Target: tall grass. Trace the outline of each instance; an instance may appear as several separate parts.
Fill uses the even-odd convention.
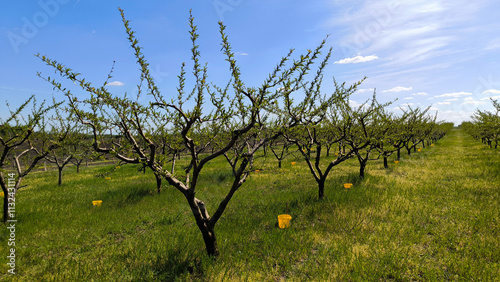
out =
[[[385,170],[381,161],[369,164],[367,177],[361,182],[358,178],[357,160],[352,160],[338,166],[327,181],[324,201],[317,200],[317,186],[303,161],[293,157],[285,161],[281,170],[272,156],[257,158],[255,165],[258,169],[234,196],[216,229],[221,256],[214,261],[206,257],[203,242],[184,198],[178,191],[165,186],[160,194],[156,194],[154,177],[150,173],[142,174],[133,166],[86,168],[78,174],[70,169],[66,172],[64,184],[58,188],[56,172],[38,173],[26,180],[27,187],[19,193],[17,207],[18,224],[16,232],[17,275],[7,277],[6,254],[0,257],[2,277],[17,281],[246,281],[385,281],[471,280],[498,281],[500,256],[500,152],[487,148],[455,129],[434,146],[422,150]],[[208,204],[209,211],[214,209],[230,185],[231,173],[221,159],[208,167],[209,174],[203,175],[197,196]],[[278,229],[277,215],[288,212],[293,218],[289,229]],[[1,254],[7,253],[7,230],[1,228]],[[102,208],[92,207],[92,200],[103,200]],[[347,182],[354,183],[353,189],[344,189],[342,185]],[[104,172],[109,179],[95,176]]]

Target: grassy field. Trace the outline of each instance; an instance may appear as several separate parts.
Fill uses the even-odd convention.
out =
[[[67,168],[62,186],[58,188],[56,172],[42,172],[31,175],[17,197],[16,260],[16,276],[8,276],[6,262],[8,231],[2,227],[0,234],[0,278],[16,281],[329,281],[500,281],[500,150],[489,149],[458,130],[454,130],[433,146],[411,156],[404,156],[399,164],[390,163],[390,169],[384,170],[381,160],[369,164],[366,178],[362,181],[357,179],[358,167],[357,160],[350,160],[334,169],[327,181],[324,201],[317,200],[317,187],[304,162],[297,158],[288,158],[280,170],[271,155],[257,159],[255,165],[258,169],[236,194],[216,228],[221,256],[215,262],[206,256],[203,241],[184,198],[179,192],[166,186],[160,195],[156,194],[154,177],[150,174],[139,173],[136,166],[126,165],[116,169],[112,166],[83,168],[78,175],[73,167]],[[197,195],[212,211],[230,185],[231,174],[221,159],[208,167]],[[277,215],[286,212],[293,216],[290,229],[277,228]],[[103,200],[102,208],[93,208],[91,200]],[[346,190],[341,185],[346,182],[353,182],[353,188]]]

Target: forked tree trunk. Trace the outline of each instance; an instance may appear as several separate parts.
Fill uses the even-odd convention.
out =
[[[219,253],[214,227],[210,222],[208,215],[205,210],[204,203],[194,198],[194,195],[185,195],[187,199],[191,209],[197,225],[199,229],[202,234],[206,249],[208,255],[213,258],[218,257]]]

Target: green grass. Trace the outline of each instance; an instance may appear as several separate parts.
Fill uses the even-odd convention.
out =
[[[426,148],[410,157],[404,156],[399,164],[390,163],[390,169],[384,170],[381,161],[369,163],[365,180],[358,180],[358,163],[353,159],[334,168],[327,182],[324,201],[317,200],[317,186],[302,160],[290,158],[283,162],[283,169],[278,169],[277,161],[270,155],[256,159],[255,167],[261,171],[252,175],[236,194],[216,227],[220,256],[215,262],[205,255],[203,241],[185,200],[179,192],[166,186],[160,195],[155,194],[155,181],[152,175],[137,172],[137,167],[126,165],[112,171],[112,166],[83,168],[78,175],[71,166],[65,173],[62,186],[58,188],[56,172],[37,173],[30,176],[18,196],[16,210],[19,222],[16,231],[17,274],[7,278],[6,254],[1,256],[0,276],[15,281],[304,281],[418,281],[448,280],[469,281],[500,281],[500,150],[489,149],[455,129],[433,147]],[[207,167],[197,194],[212,213],[229,188],[232,176],[221,158]],[[277,215],[286,212],[292,215],[291,228],[282,230],[277,227]],[[0,230],[0,253],[7,254],[7,229]],[[352,182],[355,186],[347,191],[341,187],[344,182]],[[93,208],[91,201],[103,200],[102,208]],[[109,180],[95,175],[109,172]],[[290,161],[298,161],[293,167]]]

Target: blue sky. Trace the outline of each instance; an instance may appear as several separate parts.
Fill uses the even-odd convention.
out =
[[[112,63],[116,61],[115,70],[110,89],[117,93],[133,93],[138,80],[138,69],[128,43],[117,7],[123,8],[144,50],[158,84],[166,97],[171,92],[173,98],[181,63],[189,60],[188,15],[191,8],[199,29],[202,61],[207,63],[211,80],[222,81],[228,77],[228,67],[220,51],[219,19],[227,25],[227,33],[248,86],[259,86],[280,59],[293,47],[300,53],[312,49],[329,34],[326,46],[333,47],[333,55],[325,74],[325,93],[331,90],[331,77],[351,83],[367,76],[359,91],[351,99],[353,104],[360,104],[372,95],[374,89],[382,102],[398,99],[390,108],[396,112],[407,105],[423,107],[432,106],[432,111],[438,111],[438,119],[458,123],[468,119],[476,108],[493,110],[489,97],[500,98],[500,22],[498,18],[500,1],[488,0],[466,1],[462,0],[410,1],[321,0],[313,1],[270,0],[266,1],[233,0],[136,1],[56,0],[4,1],[0,10],[1,51],[0,78],[0,118],[6,115],[6,99],[14,108],[34,93],[39,100],[50,99],[54,95],[59,101],[64,99],[62,94],[53,91],[51,86],[36,75],[37,70],[48,76],[54,76],[53,71],[33,55],[40,52],[83,74],[87,79],[99,85],[105,80]]]

